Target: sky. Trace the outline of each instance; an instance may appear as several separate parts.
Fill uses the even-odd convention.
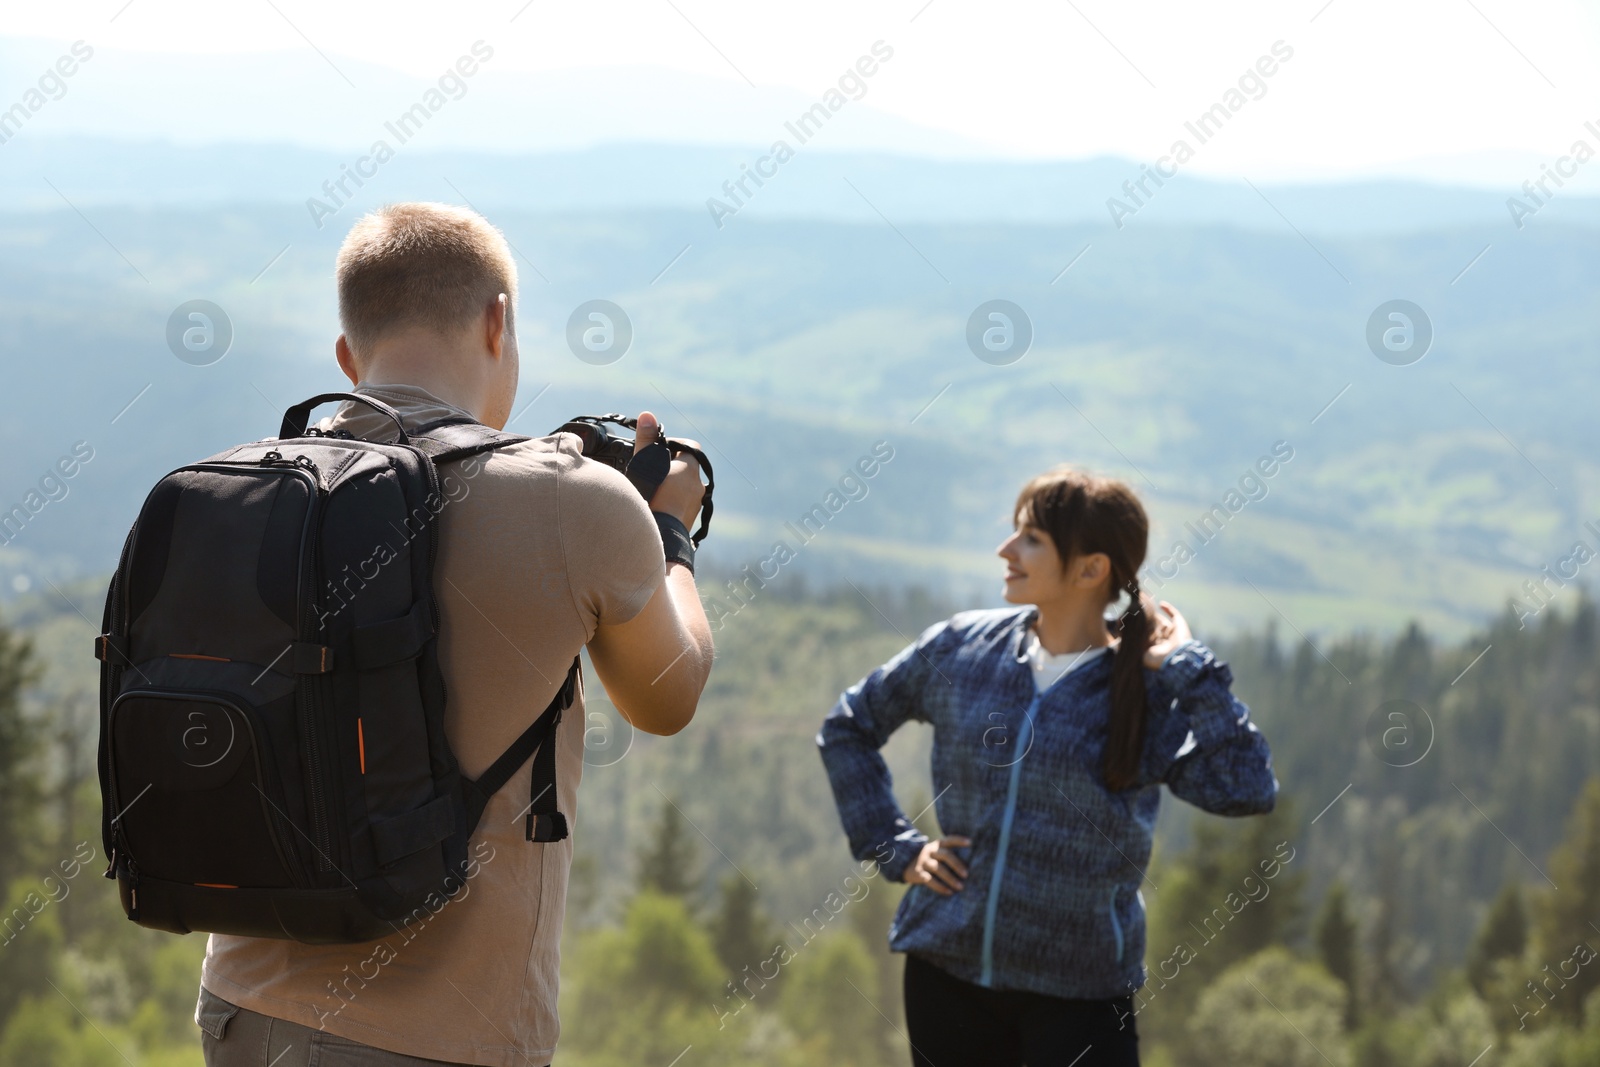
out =
[[[478,39],[494,47],[496,73],[588,75],[549,83],[591,85],[610,70],[636,93],[641,69],[688,76],[711,89],[686,98],[697,122],[655,124],[663,140],[702,138],[772,88],[817,98],[879,41],[892,50],[859,106],[942,135],[941,152],[1001,158],[1083,158],[1108,154],[1153,161],[1186,135],[1185,127],[1277,51],[1270,76],[1247,84],[1248,99],[1227,133],[1195,155],[1194,172],[1270,179],[1331,178],[1379,173],[1455,178],[1466,184],[1502,184],[1566,153],[1600,117],[1600,0],[1424,0],[1406,5],[1370,0],[1208,4],[1079,0],[1036,2],[934,0],[780,3],[674,0],[581,4],[518,0],[441,5],[431,0],[393,0],[380,5],[300,0],[93,0],[0,9],[0,38],[85,39],[102,51],[143,53],[146,61],[180,70],[197,56],[287,52],[315,58],[318,99],[334,111],[355,91],[350,72],[382,66],[420,78],[434,78]],[[0,70],[0,98],[8,103],[29,86],[33,70]],[[204,85],[192,90],[247,92],[270,101],[274,85]],[[204,131],[216,138],[249,138],[247,127]],[[608,123],[595,122],[590,140],[608,141]],[[638,138],[639,128],[620,123],[617,135]]]

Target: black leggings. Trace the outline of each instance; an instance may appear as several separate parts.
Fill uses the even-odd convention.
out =
[[[914,1067],[1119,1067],[1139,1067],[1132,997],[1124,996],[1101,1000],[1073,1000],[1025,991],[994,990],[967,982],[916,956],[907,953],[904,980],[905,1011]]]

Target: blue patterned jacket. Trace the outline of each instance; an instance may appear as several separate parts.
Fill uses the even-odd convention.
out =
[[[907,719],[933,725],[932,766],[936,814],[943,833],[972,839],[961,854],[970,870],[962,890],[946,897],[920,885],[906,891],[889,930],[890,949],[916,954],[971,983],[1071,998],[1099,999],[1125,995],[1144,984],[1145,918],[1140,886],[1148,863],[1161,786],[1208,812],[1236,816],[1269,812],[1278,794],[1267,743],[1232,692],[1230,669],[1197,639],[1182,644],[1158,670],[1144,670],[1149,708],[1138,785],[1120,792],[1109,792],[1100,777],[1111,693],[1112,653],[1098,655],[1037,694],[1023,642],[1036,608],[963,612],[926,630],[916,642],[842,694],[816,738],[854,857],[878,860],[883,875],[897,881],[927,840],[900,811],[880,748]]]

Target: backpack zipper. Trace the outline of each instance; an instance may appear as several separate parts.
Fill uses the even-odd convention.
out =
[[[125,612],[123,601],[122,578],[137,532],[137,519],[125,539],[110,585],[108,610],[105,614],[109,636],[126,636],[130,628],[129,622],[122,617]],[[119,692],[123,666],[112,661],[114,657],[108,654],[105,661],[106,675],[102,688],[101,703],[101,725],[103,731],[109,718],[110,706]],[[115,879],[117,833],[109,812],[103,816],[102,839],[110,858],[105,877]],[[101,753],[97,760],[105,761],[98,767],[103,791],[109,789],[111,777],[109,751]]]
[[[318,853],[315,861],[316,869],[324,872],[337,869],[332,854],[333,846],[331,830],[327,817],[327,785],[323,754],[323,722],[317,694],[322,685],[322,675],[307,676],[303,684],[304,699],[300,701],[302,741],[311,788],[311,806],[310,817],[313,842]],[[320,643],[317,606],[322,580],[321,544],[326,492],[313,475],[315,522],[311,535],[307,587],[302,602],[305,608],[301,638],[307,642]]]
[[[302,743],[311,790],[311,808],[309,813],[312,833],[311,838],[317,855],[314,860],[315,869],[325,872],[336,868],[331,855],[332,843],[326,812],[326,799],[327,793],[322,751],[319,708],[316,698],[317,681],[306,682],[301,719]]]
[[[128,854],[126,861],[129,877],[130,905],[128,911],[128,917],[130,921],[138,922],[139,918],[138,892],[139,876],[137,862]]]
[[[262,762],[262,740],[252,716],[244,711],[240,701],[233,694],[223,691],[201,690],[174,691],[151,688],[136,691],[152,697],[191,699],[206,699],[235,709],[243,717],[246,730],[250,733],[257,787],[266,804],[262,809],[262,816],[277,859],[295,888],[304,887],[305,880],[294,859],[295,853],[279,831],[275,813],[282,810],[261,786],[271,786]],[[113,828],[114,844],[106,878],[115,878],[119,857],[129,877],[133,909],[137,908],[137,888],[140,877],[138,864],[128,843],[125,830],[119,825]],[[121,791],[117,781],[114,761],[111,765],[110,790],[112,806],[118,810],[117,821],[122,819]],[[128,917],[137,920],[137,913]]]
[[[192,464],[182,470],[209,470],[230,473],[252,470],[293,475],[304,479],[311,489],[312,498],[306,519],[311,542],[301,550],[302,563],[310,562],[302,582],[300,640],[318,643],[317,618],[317,595],[322,577],[320,548],[326,491],[322,485],[317,465],[305,455],[287,459],[279,451],[271,450],[261,460]],[[310,828],[309,839],[317,855],[313,859],[313,867],[320,872],[336,870],[331,830],[327,817],[327,782],[321,714],[317,695],[322,676],[309,676],[305,682],[296,682],[296,699],[301,748],[310,788],[309,816]]]

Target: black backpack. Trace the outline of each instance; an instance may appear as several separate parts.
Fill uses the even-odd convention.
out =
[[[168,474],[150,492],[128,537],[108,593],[96,654],[101,662],[99,765],[104,842],[126,914],[139,925],[180,933],[198,930],[317,943],[373,941],[437,910],[469,877],[467,843],[488,801],[536,751],[526,839],[550,843],[568,835],[555,801],[555,729],[581,682],[576,658],[550,706],[476,782],[462,776],[443,729],[446,696],[436,653],[438,614],[432,585],[438,513],[450,503],[436,466],[529,439],[456,417],[406,431],[397,412],[368,396],[329,392],[288,409],[278,438],[242,445]],[[392,418],[399,432],[392,444],[306,430],[312,408],[336,400],[358,401]],[[472,459],[444,479],[477,473]]]

